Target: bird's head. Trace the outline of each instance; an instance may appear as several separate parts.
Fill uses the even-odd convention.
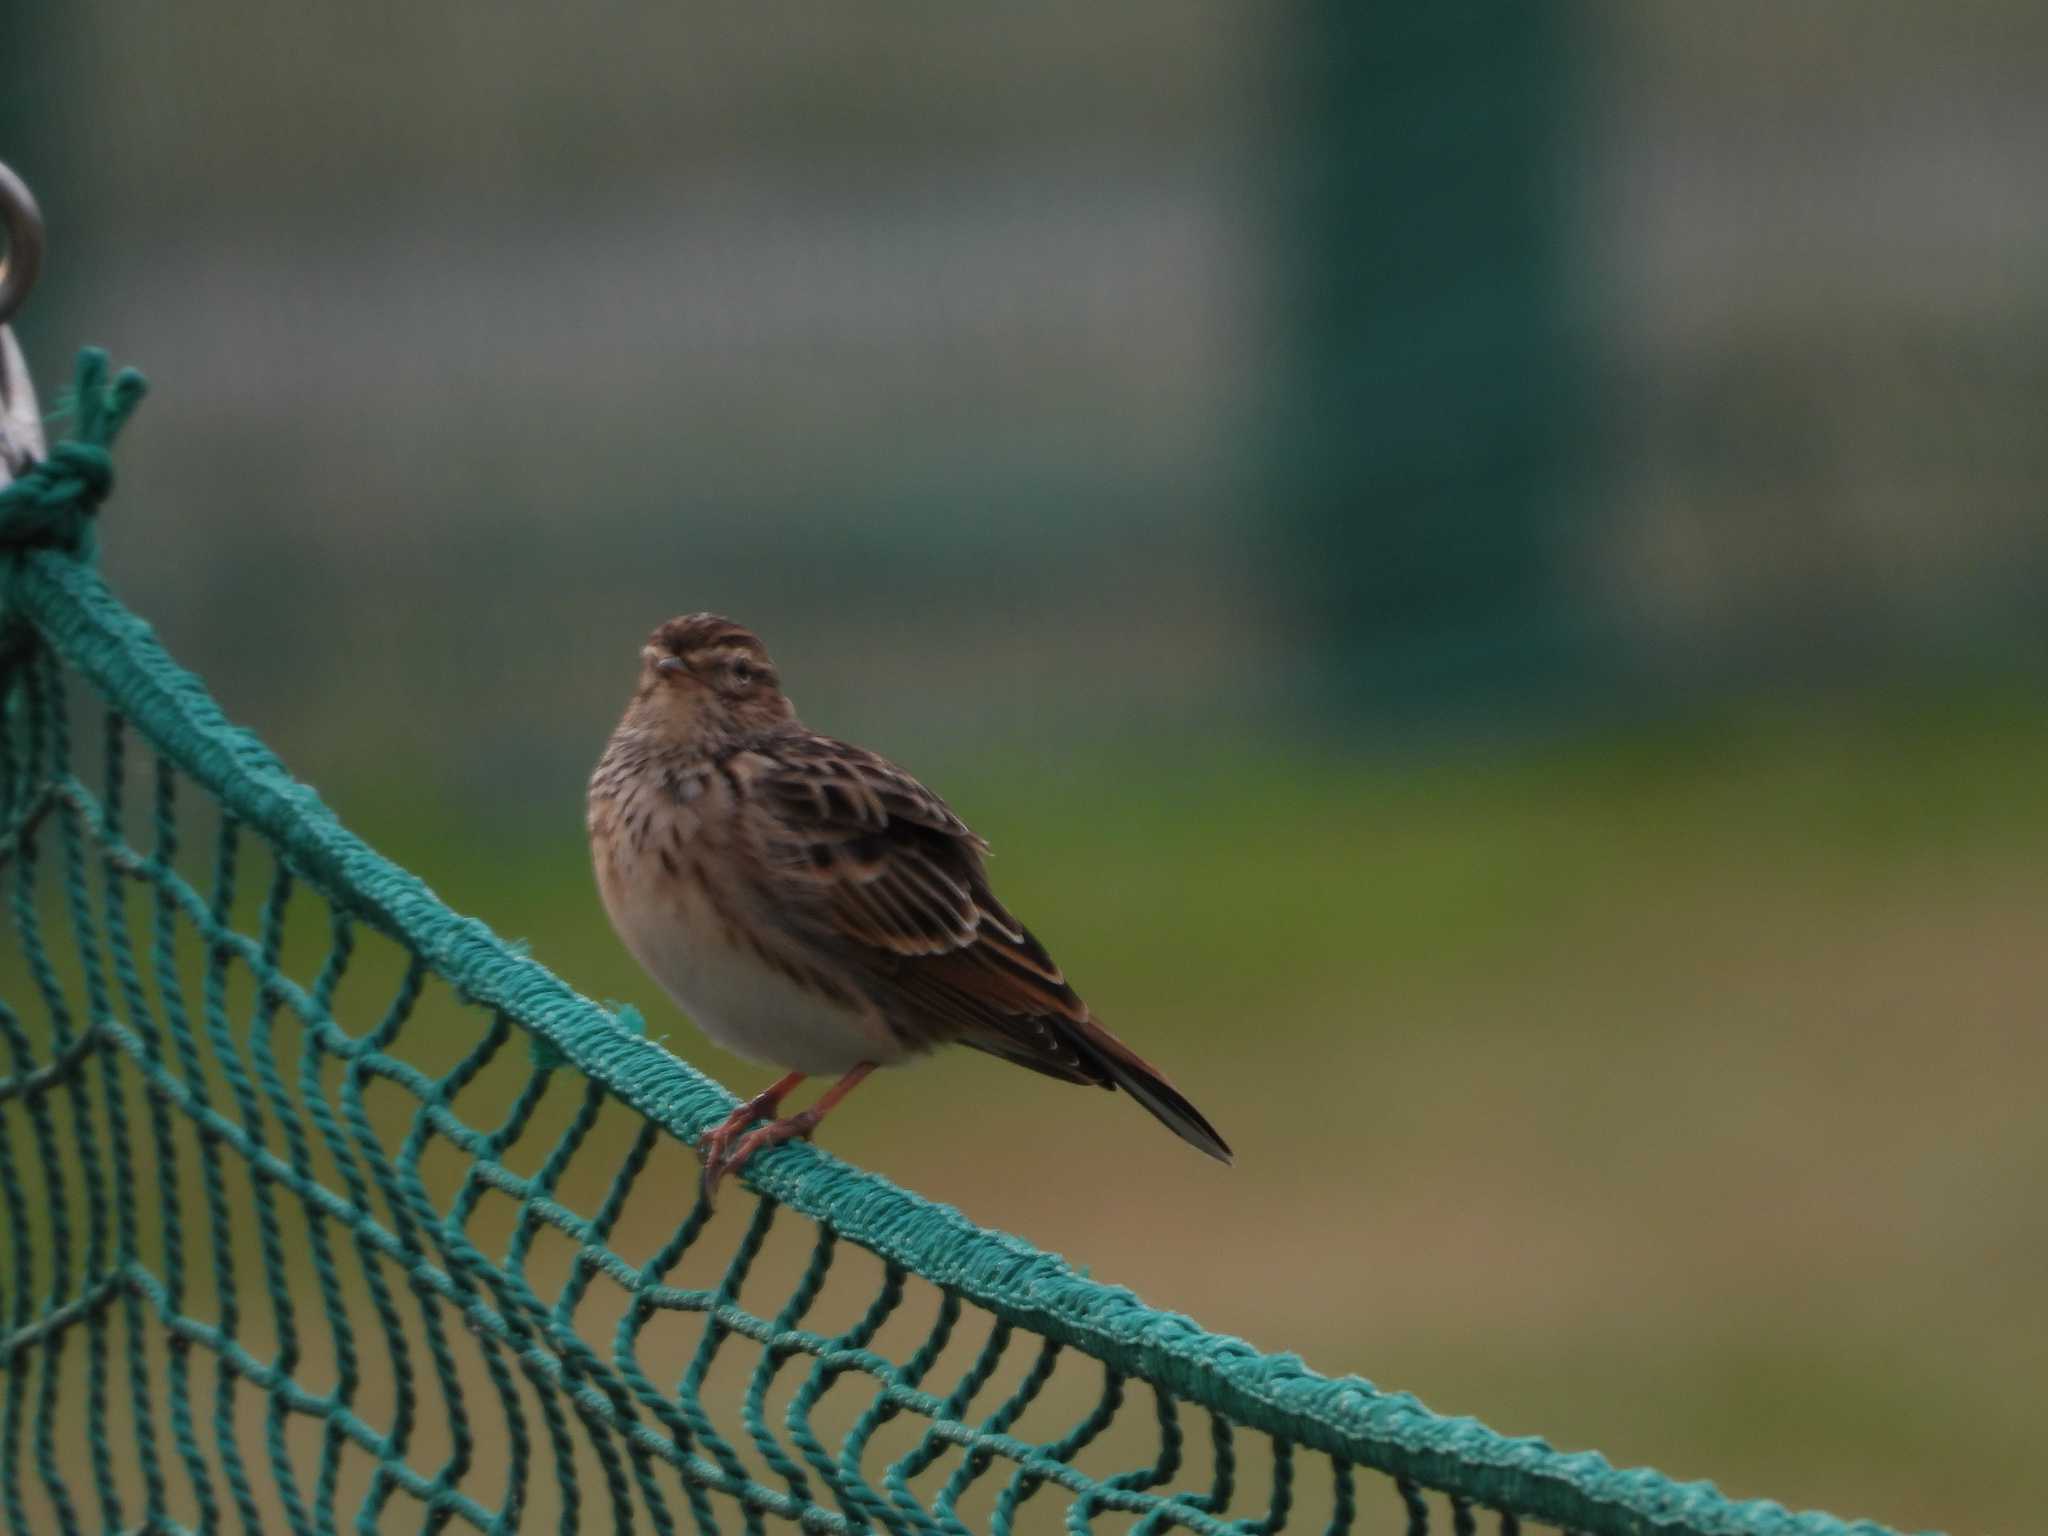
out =
[[[763,729],[794,719],[794,708],[781,690],[778,671],[758,636],[730,620],[708,612],[674,618],[656,628],[641,649],[641,669],[632,712],[638,724],[672,739],[691,740]]]

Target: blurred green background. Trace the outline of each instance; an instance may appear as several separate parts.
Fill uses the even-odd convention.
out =
[[[762,1075],[707,1048],[616,947],[592,896],[581,844],[581,781],[627,691],[639,637],[672,612],[726,610],[765,634],[810,722],[885,750],[931,780],[996,845],[998,881],[1112,1026],[1165,1065],[1241,1149],[1235,1171],[1206,1166],[1136,1112],[960,1053],[872,1085],[832,1122],[828,1146],[1217,1327],[1557,1443],[1905,1526],[2012,1527],[2039,1509],[2048,1262],[2041,997],[2048,992],[2048,582],[2047,12],[2022,4],[1448,6],[1138,2],[1118,7],[134,8],[0,4],[0,153],[35,185],[52,223],[47,285],[19,327],[52,396],[78,342],[100,342],[153,377],[103,529],[107,572],[180,657],[372,840],[595,996],[634,1001],[687,1057],[741,1089]]]

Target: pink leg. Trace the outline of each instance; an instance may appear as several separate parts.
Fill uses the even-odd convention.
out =
[[[706,1163],[705,1186],[707,1197],[714,1193],[718,1182],[727,1173],[738,1169],[759,1150],[799,1137],[808,1137],[825,1116],[875,1069],[875,1063],[861,1063],[848,1072],[809,1108],[786,1118],[775,1120],[746,1134],[714,1168]]]
[[[791,1072],[778,1080],[753,1098],[739,1105],[721,1124],[704,1134],[697,1147],[704,1164],[703,1189],[707,1199],[712,1195],[728,1164],[728,1153],[733,1141],[750,1126],[777,1113],[782,1100],[804,1080],[804,1074]]]

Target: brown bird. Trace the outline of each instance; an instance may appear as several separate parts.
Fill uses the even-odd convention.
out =
[[[705,1192],[763,1147],[808,1134],[875,1067],[902,1063],[946,1042],[960,1042],[1063,1081],[1124,1090],[1191,1145],[1228,1163],[1231,1150],[1202,1114],[1157,1070],[1100,1025],[1037,940],[995,899],[985,873],[986,844],[936,794],[877,753],[812,732],[799,721],[761,640],[731,620],[700,612],[661,624],[642,649],[638,686],[589,783],[588,827],[599,890],[612,922],[630,952],[719,1046],[787,1073],[702,1138]],[[782,1101],[807,1075],[839,1079],[809,1110],[777,1119]]]

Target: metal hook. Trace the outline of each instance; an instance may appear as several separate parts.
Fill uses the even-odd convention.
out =
[[[40,273],[44,248],[44,227],[40,210],[30,190],[10,168],[0,162],[0,226],[4,226],[7,244],[6,261],[0,264],[0,327],[10,323],[34,286]]]
[[[7,324],[18,313],[40,274],[44,247],[44,223],[32,193],[13,171],[0,162],[0,227],[6,235],[6,261],[0,265],[0,488],[46,453],[41,414],[26,363]]]

